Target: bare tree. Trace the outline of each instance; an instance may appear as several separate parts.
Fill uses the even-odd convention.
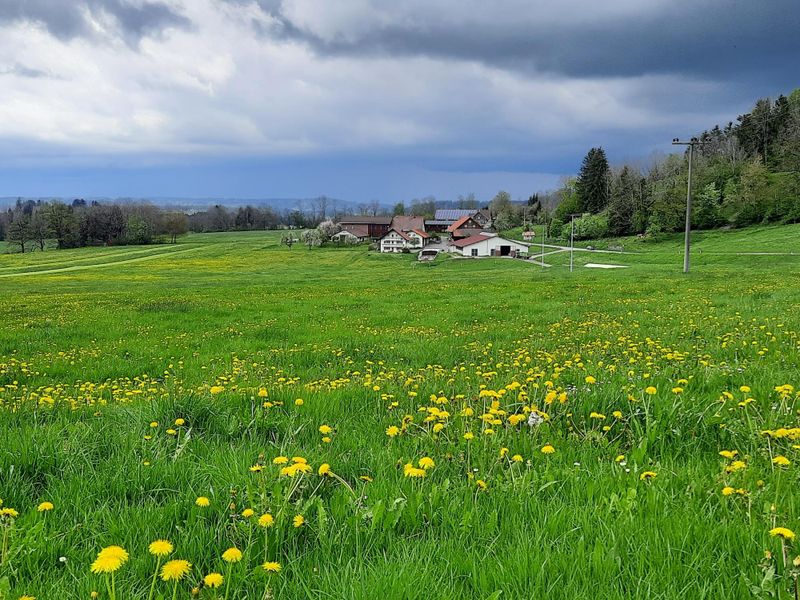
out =
[[[29,218],[26,216],[18,216],[15,220],[11,222],[6,235],[6,241],[19,246],[22,253],[25,253],[26,244],[31,240],[30,225]]]

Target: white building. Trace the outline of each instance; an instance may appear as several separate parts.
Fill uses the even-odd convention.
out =
[[[416,231],[411,231],[405,232],[394,229],[390,229],[378,242],[380,252],[387,253],[392,253],[401,252],[405,249],[421,249],[427,241],[428,236],[424,232]]]
[[[479,234],[464,239],[456,240],[451,243],[451,251],[462,256],[475,257],[505,256],[516,257],[523,253],[527,253],[528,249],[528,245],[495,235],[489,234]]]

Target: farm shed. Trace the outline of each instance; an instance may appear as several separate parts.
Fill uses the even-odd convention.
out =
[[[522,253],[526,253],[528,249],[527,245],[495,235],[489,235],[479,234],[466,238],[453,241],[451,246],[452,252],[463,256],[476,257],[505,256],[516,257]]]

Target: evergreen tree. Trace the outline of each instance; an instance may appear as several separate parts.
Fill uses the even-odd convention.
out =
[[[582,163],[576,186],[579,204],[579,209],[583,212],[597,213],[605,209],[609,201],[610,176],[609,165],[604,150],[600,148],[592,148],[587,154]]]
[[[633,218],[636,210],[637,196],[637,179],[626,165],[615,179],[611,196],[608,207],[608,226],[610,235],[617,236],[630,235],[633,231]]]

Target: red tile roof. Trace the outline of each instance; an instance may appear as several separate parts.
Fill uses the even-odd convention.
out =
[[[430,237],[427,233],[419,229],[413,229],[411,230],[414,234],[415,233],[424,239],[426,239]]]
[[[407,241],[412,241],[410,237],[406,234],[403,232],[393,228],[392,227],[389,231],[380,238],[381,240],[387,236],[391,233],[394,232],[401,236],[401,237]]]
[[[471,215],[465,215],[454,222],[447,228],[447,232],[453,232],[470,219],[471,219]]]
[[[494,236],[488,236],[479,234],[458,240],[453,241],[451,244],[458,248],[463,248],[474,244],[483,241],[490,239],[494,239]]]

